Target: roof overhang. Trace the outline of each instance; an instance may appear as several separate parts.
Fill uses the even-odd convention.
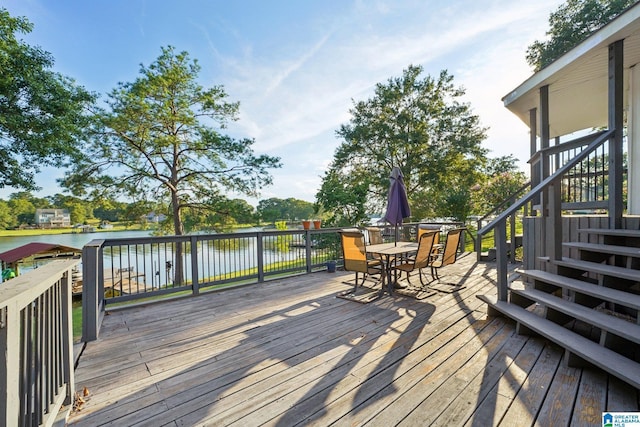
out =
[[[79,249],[59,244],[47,243],[33,242],[2,253],[0,253],[0,260],[8,264],[19,262],[25,258],[34,257],[47,257],[67,256],[82,253],[81,249]]]
[[[549,103],[550,137],[562,136],[585,129],[607,126],[608,118],[608,68],[609,44],[624,39],[624,77],[625,107],[629,83],[629,69],[640,62],[640,3],[637,3],[577,46],[540,71],[533,75],[503,98],[504,106],[516,115],[529,127],[529,110],[539,107],[540,87],[549,86]],[[536,133],[540,135],[540,120]]]

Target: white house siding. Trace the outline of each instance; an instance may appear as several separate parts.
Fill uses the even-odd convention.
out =
[[[640,215],[640,167],[632,167],[632,165],[640,165],[640,69],[636,66],[630,67],[629,88],[629,110],[627,118],[628,126],[627,130],[628,170],[628,198],[627,213],[633,215]]]

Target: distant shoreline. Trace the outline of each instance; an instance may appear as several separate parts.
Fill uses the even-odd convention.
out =
[[[78,228],[67,227],[63,228],[43,229],[26,229],[4,230],[0,230],[0,237],[23,237],[43,235],[77,234],[90,234],[81,232]],[[154,231],[154,225],[144,227],[140,224],[124,225],[117,223],[112,223],[113,228],[103,229],[96,225],[88,224],[94,227],[91,233],[112,232],[143,231]],[[231,227],[233,229],[238,229],[250,227],[265,227],[265,225],[237,224]]]
[[[68,228],[42,229],[0,230],[0,237],[21,237],[41,235],[77,234],[84,234],[76,229],[67,227]],[[120,224],[109,229],[102,229],[98,227],[94,228],[93,232],[108,232],[131,231],[144,231],[145,229],[139,225],[134,225],[127,227]]]

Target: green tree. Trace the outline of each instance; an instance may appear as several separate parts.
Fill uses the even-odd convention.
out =
[[[255,197],[260,188],[271,183],[271,177],[267,169],[280,167],[279,158],[253,154],[251,139],[237,140],[221,133],[229,120],[236,120],[239,104],[227,101],[227,95],[221,85],[206,89],[196,82],[201,67],[184,52],[176,53],[172,47],[165,47],[156,61],[147,67],[141,66],[139,78],[132,83],[121,83],[109,96],[109,111],[105,111],[99,116],[102,127],[98,136],[92,140],[90,151],[84,162],[78,163],[62,183],[76,194],[82,194],[87,188],[120,190],[136,200],[161,200],[169,206],[174,234],[184,235],[182,214],[185,209],[194,208],[215,211],[223,208],[220,195],[232,190]]]
[[[314,204],[306,201],[294,198],[281,199],[279,198],[271,198],[258,201],[257,213],[262,221],[267,222],[274,222],[280,220],[295,220],[308,219],[313,216],[315,209]]]
[[[184,234],[183,211],[190,209],[217,211],[219,207],[220,195],[230,191],[255,196],[260,188],[271,183],[270,168],[280,167],[279,158],[263,155],[255,155],[252,148],[254,141],[246,138],[238,140],[222,133],[228,121],[236,119],[240,103],[227,101],[227,94],[220,85],[205,90],[197,81],[200,67],[186,52],[176,53],[172,47],[165,47],[156,61],[147,67],[141,65],[140,76],[132,83],[121,83],[110,93],[107,110],[98,115],[99,124],[98,133],[90,142],[88,153],[83,162],[77,162],[61,183],[75,194],[82,195],[87,188],[94,188],[94,193],[103,194],[110,190],[120,191],[136,200],[153,200],[170,206],[169,216],[175,236]],[[182,245],[175,246],[174,283],[181,284],[183,279]]]
[[[472,114],[470,106],[460,100],[465,90],[454,86],[452,77],[444,69],[437,78],[422,75],[423,69],[419,66],[409,66],[400,78],[389,79],[385,84],[377,84],[374,95],[370,100],[356,102],[350,112],[352,117],[349,123],[341,126],[336,134],[345,140],[337,149],[317,195],[317,201],[331,216],[326,220],[333,225],[358,224],[367,220],[367,213],[384,211],[389,185],[389,176],[393,165],[402,169],[414,220],[437,215],[453,216],[442,195],[466,190],[476,183],[480,173],[476,169],[484,167],[486,151],[481,146],[486,130],[480,126],[478,116]]]
[[[252,206],[244,199],[233,199],[228,201],[227,207],[230,216],[239,224],[253,224],[256,219],[256,209]]]
[[[283,219],[281,205],[283,199],[275,198],[266,199],[260,200],[257,207],[257,211],[258,215],[262,221],[270,223]]]
[[[285,200],[287,204],[288,219],[293,220],[297,220],[308,219],[313,218],[315,209],[314,204],[303,200],[293,198],[289,198]]]
[[[489,159],[486,167],[483,172],[483,177],[481,181],[472,188],[471,197],[474,201],[474,208],[478,214],[484,214],[498,205],[508,198],[515,195],[516,199],[529,189],[523,187],[527,180],[525,173],[519,170],[516,163],[517,159],[510,155],[497,158]]]
[[[526,59],[529,65],[533,67],[535,71],[539,71],[583,41],[590,35],[609,22],[630,6],[634,4],[637,0],[569,0],[549,15],[549,29],[546,33],[548,39],[544,41],[535,41],[527,48]]]
[[[106,198],[100,198],[93,201],[93,213],[94,217],[102,221],[116,222],[124,220],[124,214],[127,208],[127,204],[126,203]]]
[[[8,203],[12,213],[16,218],[18,224],[33,224],[35,221],[35,214],[36,208],[48,208],[50,203],[38,203],[36,199],[28,192],[18,192],[10,195]]]
[[[129,225],[139,223],[143,225],[144,229],[148,226],[148,222],[146,215],[156,211],[157,205],[147,201],[135,201],[137,202],[130,203],[125,206],[122,215],[121,220],[125,221]],[[163,209],[161,207],[160,211],[161,213]]]
[[[11,229],[17,226],[17,218],[12,212],[10,205],[5,200],[0,200],[0,229]]]
[[[330,226],[349,226],[366,222],[368,212],[381,212],[383,207],[378,203],[371,206],[366,201],[369,194],[369,180],[350,180],[348,174],[337,168],[332,165],[325,174],[320,190],[316,196],[318,205],[318,209],[324,209],[327,213],[326,223]]]
[[[88,109],[94,101],[94,96],[68,78],[51,71],[54,61],[52,56],[38,47],[31,46],[17,38],[17,34],[26,34],[32,31],[33,25],[24,17],[12,17],[6,9],[0,7],[0,188],[7,186],[28,190],[37,190],[34,178],[41,166],[65,166],[70,159],[75,159],[82,155],[81,144],[83,140],[83,131],[88,125]]]
[[[289,234],[285,235],[277,235],[274,244],[275,248],[281,255],[281,256],[290,250],[290,246],[293,240],[293,236]],[[286,221],[276,221],[274,224],[277,230],[283,231],[287,230],[287,225]]]

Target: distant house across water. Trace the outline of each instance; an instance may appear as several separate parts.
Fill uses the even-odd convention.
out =
[[[71,227],[71,220],[69,211],[66,209],[36,209],[35,218],[35,222],[37,227],[42,228],[50,228]]]
[[[157,223],[162,222],[167,219],[166,215],[162,214],[156,214],[155,212],[151,212],[144,216],[148,222]]]

